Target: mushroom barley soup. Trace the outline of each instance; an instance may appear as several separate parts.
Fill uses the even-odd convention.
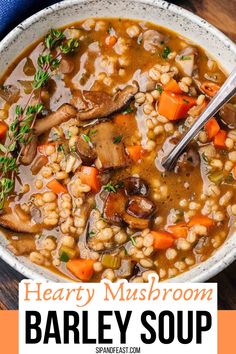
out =
[[[223,83],[226,77],[215,61],[199,47],[173,32],[150,23],[125,19],[95,19],[91,18],[60,30],[52,28],[45,37],[25,50],[16,60],[1,79],[0,102],[1,173],[0,190],[0,220],[1,230],[8,239],[8,247],[16,256],[26,256],[33,262],[76,280],[89,281],[100,281],[103,277],[113,281],[126,277],[130,282],[146,282],[150,273],[157,273],[162,280],[174,277],[210,257],[234,229],[236,212],[236,112],[235,101],[226,104],[219,114],[209,121],[179,160],[174,171],[166,172],[161,165],[161,160],[194,122]]]

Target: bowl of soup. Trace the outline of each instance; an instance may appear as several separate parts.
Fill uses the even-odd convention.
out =
[[[236,62],[236,47],[230,40],[205,21],[186,11],[162,1],[147,1],[111,1],[65,1],[48,8],[29,18],[10,33],[0,44],[1,59],[0,96],[0,168],[1,174],[0,197],[0,256],[22,274],[33,279],[41,278],[53,281],[71,281],[98,282],[105,278],[115,282],[124,278],[131,282],[146,282],[149,274],[156,273],[162,281],[186,282],[206,280],[224,268],[236,258],[236,220],[236,99],[229,102],[205,126],[183,153],[172,171],[164,171],[162,160],[205,109],[208,103],[218,91]]]

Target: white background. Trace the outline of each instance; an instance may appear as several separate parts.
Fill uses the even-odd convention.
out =
[[[20,350],[19,354],[52,354],[53,352],[57,354],[65,354],[67,350],[71,354],[79,353],[88,354],[94,354],[96,346],[108,347],[109,345],[104,344],[100,345],[93,344],[55,344],[54,338],[50,340],[49,344],[25,344],[25,311],[34,310],[39,311],[42,316],[41,328],[43,333],[45,328],[46,318],[48,310],[56,310],[59,324],[62,342],[63,343],[63,311],[67,310],[79,312],[89,310],[89,336],[93,338],[98,338],[98,310],[119,310],[123,320],[127,311],[132,309],[132,313],[126,335],[127,337],[127,342],[124,346],[120,344],[120,332],[114,315],[106,317],[106,323],[111,324],[111,330],[106,330],[105,338],[113,338],[113,344],[110,346],[136,347],[141,347],[141,354],[151,354],[158,353],[171,354],[175,353],[188,354],[217,354],[217,288],[216,284],[197,283],[193,284],[163,283],[155,283],[161,292],[164,289],[207,289],[213,289],[213,301],[195,300],[186,301],[182,299],[178,301],[173,300],[172,297],[167,296],[166,300],[159,299],[154,301],[150,300],[140,301],[141,300],[121,302],[117,300],[113,301],[104,301],[105,293],[105,283],[99,283],[96,284],[92,283],[42,283],[42,289],[50,288],[54,290],[59,289],[63,287],[72,289],[81,285],[88,290],[96,289],[94,298],[87,306],[78,308],[79,302],[74,299],[67,301],[35,301],[35,296],[32,296],[32,301],[24,301],[25,295],[25,287],[24,282],[30,283],[31,289],[36,288],[35,282],[26,280],[20,284],[19,291],[19,328]],[[158,337],[158,321],[148,321],[155,329],[157,333],[157,341],[153,344],[147,345],[142,343],[140,336],[141,333],[148,333],[141,323],[141,314],[146,310],[150,310],[156,312],[157,319],[160,312],[166,310],[171,310],[175,315],[177,311],[184,310],[184,320],[187,318],[187,311],[205,310],[210,312],[212,316],[212,328],[208,331],[203,333],[203,341],[202,345],[196,344],[195,327],[195,320],[194,323],[194,337],[192,343],[185,345],[179,343],[176,337],[175,341],[171,344],[166,345],[159,342]],[[126,283],[124,287],[135,289],[148,288],[150,284]],[[114,288],[114,292],[120,284],[116,283],[109,285]],[[79,328],[81,337],[82,328],[81,318]],[[185,322],[184,333],[187,333],[187,322]],[[177,332],[177,318],[175,324],[175,329]],[[73,340],[73,334],[70,338]]]

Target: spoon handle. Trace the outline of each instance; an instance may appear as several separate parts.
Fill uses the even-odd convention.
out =
[[[183,137],[180,141],[172,150],[167,157],[163,159],[162,164],[165,169],[169,170],[174,167],[175,163],[185,148],[189,143],[197,134],[203,127],[208,120],[218,112],[220,108],[234,96],[236,92],[236,68],[235,68],[214,97],[209,103],[204,111],[194,123],[188,131]]]

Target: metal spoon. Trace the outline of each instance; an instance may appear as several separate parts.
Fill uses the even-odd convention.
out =
[[[236,93],[236,68],[235,68],[220,89],[214,97],[209,103],[204,111],[195,122],[188,131],[179,142],[165,158],[164,157],[161,163],[166,170],[169,170],[173,168],[177,160],[191,140],[192,140],[203,127],[208,120],[218,112],[220,108],[232,98]]]

